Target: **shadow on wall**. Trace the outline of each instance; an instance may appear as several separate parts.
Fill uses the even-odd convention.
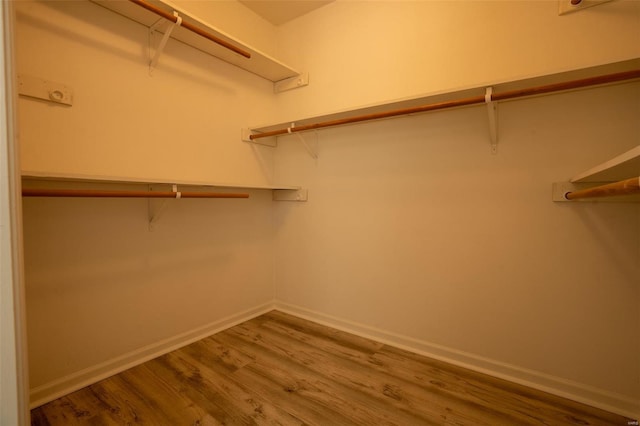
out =
[[[601,247],[601,251],[611,263],[616,265],[616,269],[628,283],[640,283],[640,229],[636,229],[636,232],[631,232],[627,227],[620,224],[628,224],[629,220],[619,221],[619,215],[632,215],[638,212],[638,207],[631,203],[624,205],[627,209],[620,209],[620,203],[578,202],[574,204],[564,202],[560,207],[573,209],[578,220],[584,224],[584,232],[588,233],[595,241],[597,247]],[[635,244],[620,244],[621,239],[636,239]],[[636,251],[623,250],[623,247],[636,246]],[[640,226],[640,219],[637,224]]]
[[[64,291],[82,291],[95,286],[145,285],[149,280],[162,281],[171,276],[182,282],[181,276],[213,276],[215,272],[231,270],[243,262],[240,252],[267,245],[271,235],[269,217],[264,210],[270,206],[267,194],[261,195],[253,191],[254,202],[246,200],[176,200],[165,211],[153,231],[149,231],[147,200],[26,199],[24,204],[25,216],[24,222],[27,281],[31,290],[37,287],[39,295]]]

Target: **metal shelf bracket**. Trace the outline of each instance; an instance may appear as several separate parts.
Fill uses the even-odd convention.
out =
[[[309,75],[307,71],[296,76],[291,77],[283,80],[278,81],[274,83],[274,93],[278,93],[303,87],[309,85]]]
[[[291,123],[286,132],[288,133],[280,136],[287,136],[294,134],[300,141],[313,159],[318,159],[318,137],[317,132],[314,132],[312,140],[308,141],[301,133],[294,131],[295,127],[295,123]],[[252,130],[248,128],[243,128],[241,131],[241,137],[242,141],[249,143],[263,145],[271,147],[277,147],[278,136],[268,138],[251,139]]]
[[[492,94],[493,90],[492,87],[487,87],[485,91],[485,103],[487,107],[489,128],[489,132],[491,145],[491,153],[495,155],[497,152],[498,135],[497,110],[497,102],[492,100]]]
[[[318,139],[317,132],[314,132],[313,144],[309,144],[302,134],[292,131],[295,127],[295,123],[291,123],[290,127],[287,128],[288,134],[295,134],[303,145],[309,154],[313,159],[318,159],[318,154],[317,152],[318,148]]]
[[[301,189],[283,190],[273,190],[273,201],[289,201],[306,202],[308,199],[308,189],[299,188]]]
[[[163,199],[159,200],[148,198],[147,203],[148,201],[148,221],[149,231],[153,231],[157,222],[158,222],[161,216],[166,209],[168,199]],[[176,194],[176,199],[181,198],[181,193],[177,189],[177,185],[173,183],[172,187],[172,191]],[[153,188],[150,184],[149,191],[153,191]]]
[[[153,70],[156,68],[158,61],[174,28],[181,25],[182,19],[175,10],[173,13],[177,20],[175,23],[168,21],[164,19],[160,19],[153,24],[149,29],[149,74],[152,75]],[[153,36],[155,32],[159,30],[163,23],[166,23],[164,34],[153,54],[152,53]]]

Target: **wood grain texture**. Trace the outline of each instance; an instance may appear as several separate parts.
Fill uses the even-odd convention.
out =
[[[499,379],[474,372],[327,327],[276,311],[271,312],[150,361],[32,410],[32,425],[339,425],[628,425],[630,419]]]

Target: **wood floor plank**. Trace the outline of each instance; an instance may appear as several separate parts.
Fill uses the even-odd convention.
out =
[[[246,340],[261,346],[261,352],[274,351],[284,357],[288,357],[299,365],[305,365],[316,371],[322,371],[327,381],[340,383],[349,389],[350,394],[367,395],[372,401],[372,406],[390,407],[396,415],[402,413],[414,415],[413,421],[425,422],[429,419],[441,417],[442,420],[466,423],[487,424],[505,423],[510,421],[514,423],[518,420],[509,413],[497,411],[491,407],[479,405],[471,408],[477,412],[483,412],[484,421],[468,416],[468,404],[461,404],[454,398],[443,397],[440,387],[430,385],[426,388],[379,372],[373,372],[368,364],[362,361],[362,357],[344,356],[343,351],[327,352],[317,346],[313,336],[305,342],[299,340],[291,339],[266,327],[253,328],[250,322],[228,331]]]
[[[32,425],[186,425],[190,426],[231,425],[555,425],[628,425],[631,419],[438,361],[276,311],[268,313],[138,366],[32,410]]]
[[[195,404],[182,392],[182,388],[188,385],[181,382],[170,382],[159,376],[155,372],[153,368],[153,364],[146,363],[142,365],[123,372],[122,379],[127,382],[128,386],[134,389],[153,409],[156,413],[167,422],[171,424],[190,424],[200,419],[204,416],[205,412],[201,407]]]
[[[220,411],[215,416],[225,424],[263,424],[269,422],[285,425],[298,425],[303,423],[285,411],[279,409],[257,395],[245,386],[239,385],[231,379],[229,374],[221,374],[207,365],[194,358],[185,350],[180,350],[163,357],[162,364],[168,374],[173,376],[173,380],[186,381],[190,385],[183,391],[196,403],[208,408],[213,402]],[[161,369],[157,369],[158,373],[162,374]],[[168,381],[172,377],[167,377]]]
[[[284,404],[287,410],[295,410],[296,415],[311,424],[398,424],[391,420],[403,421],[403,424],[432,424],[418,417],[397,412],[391,416],[380,410],[383,404],[363,393],[355,392],[349,387],[328,379],[325,372],[310,368],[292,358],[293,353],[285,354],[276,350],[266,350],[258,345],[258,355],[256,362],[234,373],[233,377],[243,381],[248,381],[258,384],[260,391],[265,392],[265,397],[276,403]],[[256,342],[231,333],[217,337],[223,339],[231,346],[250,351],[256,351]],[[259,336],[254,338],[260,340]]]
[[[69,397],[65,396],[49,403],[46,411],[44,410],[38,412],[32,413],[32,424],[37,425],[49,425],[53,424],[76,425],[88,424],[89,418],[87,412],[70,401]]]
[[[373,354],[385,345],[384,344],[349,333],[309,321],[278,311],[271,311],[261,317],[261,325],[266,327],[273,326],[279,326],[286,330],[293,330],[299,332],[295,337],[304,340],[308,337],[323,340],[330,346],[331,342],[335,343],[334,348],[339,348],[343,350],[352,350],[357,353],[364,353]]]
[[[392,375],[414,381],[419,384],[428,382],[440,388],[442,392],[470,403],[501,408],[504,412],[510,412],[519,419],[519,423],[544,424],[544,421],[550,421],[554,424],[609,424],[621,419],[620,417],[588,406],[559,398],[541,391],[517,385],[507,381],[441,362],[412,354],[403,350],[386,346],[373,356],[377,369],[381,369]],[[562,407],[573,406],[572,413],[567,413]]]
[[[255,357],[239,352],[225,346],[216,340],[214,335],[182,348],[180,351],[188,352],[190,356],[209,366],[209,368],[215,368],[222,373],[225,371],[232,372],[253,361]]]
[[[104,418],[106,412],[112,416],[111,421],[96,422],[100,424],[137,424],[145,421],[149,422],[153,420],[160,421],[160,417],[156,417],[155,413],[148,405],[146,399],[140,399],[132,389],[123,381],[122,377],[118,375],[105,380],[64,397],[68,401],[74,401],[74,405],[85,415],[76,415],[75,422],[65,422],[53,416],[47,404],[47,409],[43,410],[46,414],[50,424],[54,425],[63,424],[94,424],[87,415],[95,407],[103,407],[94,409],[101,411]]]
[[[543,392],[517,385],[507,381],[448,364],[396,348],[380,344],[379,348],[374,355],[367,358],[367,365],[378,372],[409,381],[426,388],[430,388],[432,393],[446,393],[451,400],[459,400],[463,404],[475,406],[474,411],[483,407],[501,407],[502,415],[515,417],[519,424],[540,424],[545,418],[556,424],[568,423],[572,424],[612,424],[620,421],[620,417],[582,404],[564,400]],[[277,311],[266,316],[276,320],[275,324],[269,321],[263,322],[262,327],[285,333],[297,341],[303,341],[323,350],[347,355],[351,360],[361,361],[365,358],[350,354],[341,349],[340,333],[323,325],[311,323],[310,327],[314,330],[313,336],[333,335],[332,339],[325,342],[313,341],[306,332],[306,321]],[[568,413],[557,406],[572,405],[572,413]],[[384,356],[396,355],[384,363]]]
[[[116,424],[122,424],[123,420],[119,408],[104,402],[109,396],[108,392],[102,399],[97,392],[100,392],[100,387],[97,387],[97,390],[91,389],[91,392],[83,393],[76,392],[66,396],[66,398],[74,403],[78,407],[82,408],[84,412],[91,415],[91,417],[80,418],[79,424],[105,425]]]

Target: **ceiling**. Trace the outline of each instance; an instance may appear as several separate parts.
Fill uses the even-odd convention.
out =
[[[310,12],[334,1],[335,0],[238,0],[244,5],[274,25],[278,26]]]

